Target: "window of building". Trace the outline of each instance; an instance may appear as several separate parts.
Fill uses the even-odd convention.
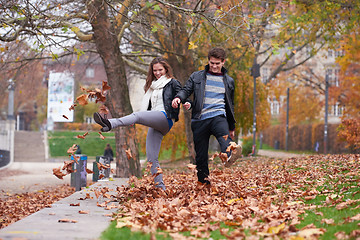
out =
[[[331,111],[330,115],[338,117],[341,117],[343,114],[345,108],[343,107],[345,106],[341,106],[340,103],[337,102],[337,103],[333,105],[332,104]]]
[[[341,57],[345,55],[345,51],[341,49],[340,50],[336,50],[335,53],[335,57]]]
[[[340,69],[334,68],[336,69],[328,68],[330,69],[326,69],[326,74],[328,77],[328,82],[330,86],[337,86],[338,88],[339,84],[339,75]]]
[[[333,50],[332,49],[328,49],[328,57],[332,57],[333,55]]]
[[[333,70],[331,68],[327,68],[329,69],[326,69],[326,74],[328,82],[331,86],[332,83],[333,75]]]
[[[340,69],[335,69],[334,72],[334,86],[339,87],[339,77]]]
[[[86,116],[85,117],[85,123],[90,124],[94,124],[95,122],[92,117]]]
[[[280,105],[279,100],[278,102],[276,98],[274,98],[270,100],[270,107],[271,115],[279,115],[280,113]]]
[[[264,67],[262,68],[261,69],[261,78],[263,83],[266,83],[268,81],[269,73],[269,69]]]
[[[94,68],[88,67],[86,70],[86,77],[90,78],[94,78]]]

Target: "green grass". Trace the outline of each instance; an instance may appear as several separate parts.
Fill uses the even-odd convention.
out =
[[[313,224],[317,227],[326,229],[325,233],[319,237],[319,239],[330,240],[337,238],[333,235],[340,231],[350,234],[354,230],[359,228],[358,225],[360,221],[356,221],[350,222],[346,220],[360,213],[360,208],[355,208],[360,205],[360,202],[355,203],[343,209],[339,210],[334,206],[324,206],[325,201],[329,194],[319,194],[316,198],[311,200],[305,201],[306,203],[318,206],[318,208],[311,210],[307,210],[305,214],[302,215],[303,219],[297,227],[300,229],[305,226],[309,224]],[[338,184],[338,179],[327,180],[324,185],[317,188],[318,191],[329,190],[331,191],[331,195],[340,197],[341,195],[345,198],[342,200],[353,200],[360,199],[360,187],[358,186],[359,178],[358,176],[349,184]],[[333,219],[335,223],[331,224],[322,223],[322,219]],[[321,211],[322,215],[319,214]]]
[[[141,240],[148,240],[152,237],[151,236],[150,234],[146,234],[142,232],[132,232],[129,228],[125,227],[118,229],[116,227],[116,223],[117,222],[113,221],[105,232],[102,233],[101,238],[101,239],[112,240],[128,240],[132,239]],[[165,236],[162,234],[156,234],[156,239],[159,240],[163,240],[172,239],[171,237],[167,236],[167,233]]]
[[[68,156],[67,150],[74,144],[78,144],[82,150],[82,154],[89,156],[98,156],[103,154],[106,144],[109,142],[113,149],[115,149],[115,138],[114,133],[103,133],[103,136],[106,137],[105,140],[102,140],[97,132],[89,132],[85,139],[77,138],[77,135],[83,135],[86,131],[81,131],[77,132],[73,131],[54,131],[52,132],[48,132],[48,140],[50,156],[53,157],[57,157]]]
[[[49,152],[51,157],[61,157],[68,156],[67,150],[74,144],[79,144],[83,154],[90,156],[99,156],[103,154],[106,144],[109,142],[113,149],[115,155],[115,133],[111,132],[102,133],[102,135],[106,137],[104,140],[100,139],[98,132],[89,132],[85,139],[77,138],[78,135],[82,135],[87,131],[49,131],[48,136]],[[163,150],[159,156],[159,160],[171,159],[172,149]],[[176,159],[180,159],[183,158],[181,151],[179,148],[175,156]],[[139,152],[140,159],[146,159],[145,150]]]
[[[112,221],[107,230],[104,231],[100,237],[101,240],[147,240],[151,239],[152,235],[141,232],[135,231],[132,232],[129,228],[125,227],[120,228],[116,228],[116,221]],[[158,231],[155,235],[155,239],[158,240],[169,240],[174,239],[167,233],[162,231]],[[224,239],[224,237],[220,232],[219,230],[214,230],[216,231],[212,231],[210,235],[210,239]],[[230,232],[236,229],[228,226],[223,223],[219,223],[222,228],[228,228]],[[185,236],[190,237],[191,235],[189,231],[179,233]],[[249,235],[248,231],[245,231],[246,234]]]

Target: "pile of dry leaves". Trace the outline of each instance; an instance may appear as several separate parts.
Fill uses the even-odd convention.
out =
[[[244,160],[231,168],[224,168],[212,162],[210,178],[211,186],[202,185],[197,182],[194,166],[190,166],[188,171],[164,171],[164,181],[167,186],[166,192],[154,187],[152,176],[145,176],[141,179],[131,178],[128,187],[118,187],[117,200],[121,203],[117,219],[117,227],[127,226],[136,231],[154,232],[158,229],[169,231],[172,237],[179,239],[185,238],[178,232],[189,231],[193,237],[209,238],[210,232],[218,229],[228,239],[245,237],[245,228],[258,237],[275,236],[286,239],[297,236],[305,238],[318,236],[326,230],[318,228],[311,224],[303,229],[297,229],[295,225],[299,223],[301,214],[307,209],[315,209],[315,206],[305,204],[304,200],[313,199],[319,194],[327,194],[329,198],[324,202],[324,206],[348,207],[358,201],[347,202],[344,198],[340,198],[336,201],[330,198],[334,192],[330,190],[318,191],[317,187],[322,186],[329,177],[335,176],[340,179],[341,184],[358,179],[350,176],[358,176],[360,169],[360,155],[318,155],[299,158],[292,158],[281,160],[258,158]],[[220,227],[220,221],[230,226],[235,226],[235,230],[230,232],[227,228]]]
[[[0,229],[5,227],[25,217],[42,209],[46,207],[50,207],[52,203],[53,203],[74,193],[76,190],[68,185],[62,185],[57,187],[34,192],[19,194],[10,195],[5,198],[0,199]]]

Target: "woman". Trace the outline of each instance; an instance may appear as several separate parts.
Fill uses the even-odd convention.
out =
[[[95,122],[102,126],[101,131],[106,132],[116,127],[127,126],[134,124],[141,124],[149,127],[146,142],[146,148],[147,160],[152,163],[151,172],[153,175],[157,173],[157,168],[160,168],[158,157],[163,137],[169,132],[174,122],[178,121],[179,109],[171,106],[172,100],[180,89],[181,91],[181,85],[177,80],[173,78],[173,72],[171,67],[164,58],[156,57],[150,64],[144,88],[145,92],[142,103],[140,112],[135,112],[129,115],[120,118],[108,119],[104,118],[98,113],[94,113],[94,118]],[[162,173],[154,178],[156,186],[165,190]],[[185,109],[189,109],[191,105],[189,101],[184,104]]]
[[[107,147],[105,147],[103,156],[106,157],[111,161],[113,161],[113,151],[111,146],[108,142],[106,146]]]

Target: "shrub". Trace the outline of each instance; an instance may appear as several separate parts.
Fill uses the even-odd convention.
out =
[[[347,145],[351,151],[352,152],[354,153],[357,149],[360,149],[360,120],[358,119],[343,119],[337,130],[338,130],[338,135],[340,139],[340,140],[348,142],[347,143]]]
[[[242,140],[242,155],[244,156],[248,156],[252,153],[253,143],[253,139],[250,135],[249,137],[244,137]]]

